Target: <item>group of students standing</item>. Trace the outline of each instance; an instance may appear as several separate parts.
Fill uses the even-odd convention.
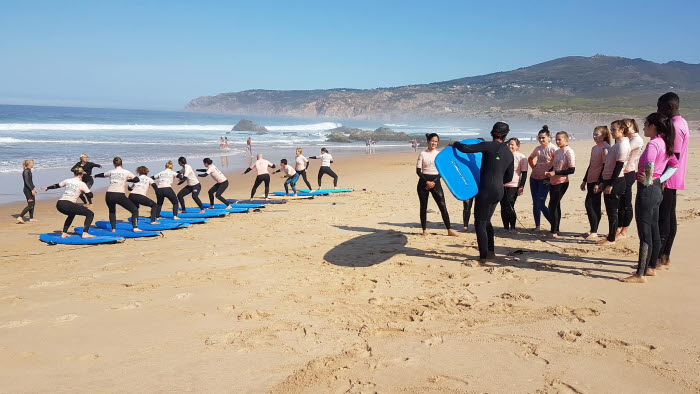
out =
[[[190,195],[202,214],[206,212],[204,206],[199,197],[201,190],[200,177],[211,176],[215,183],[208,191],[209,201],[209,209],[213,209],[215,198],[224,204],[226,209],[231,209],[231,204],[222,196],[230,183],[221,170],[215,166],[210,158],[203,158],[204,169],[193,169],[184,156],[177,159],[181,169],[175,173],[172,161],[166,162],[164,170],[152,176],[147,166],[138,166],[135,174],[122,167],[122,160],[119,156],[113,159],[113,170],[93,175],[93,170],[104,166],[88,161],[88,154],[82,154],[78,163],[72,167],[73,177],[40,189],[45,190],[64,188],[64,192],[57,202],[56,209],[67,217],[62,230],[62,237],[69,237],[68,230],[76,216],[85,216],[84,229],[90,228],[94,217],[92,206],[93,195],[91,188],[96,178],[109,178],[109,183],[105,197],[112,231],[116,231],[116,210],[118,205],[130,213],[133,231],[139,232],[138,223],[140,205],[150,207],[150,224],[157,224],[164,201],[168,199],[172,205],[173,220],[179,220],[178,212],[186,212],[185,197]],[[281,169],[276,172],[284,171],[287,178],[284,184],[286,194],[289,194],[288,185],[296,195],[295,184],[301,176],[310,190],[312,188],[305,174],[310,162],[302,154],[300,147],[296,152],[295,166],[287,165],[287,159],[281,159]],[[17,219],[18,223],[25,223],[24,216],[28,213],[31,221],[36,221],[34,217],[35,197],[38,191],[32,180],[33,160],[28,159],[23,161],[23,190],[27,203]],[[270,177],[268,169],[276,166],[266,160],[259,154],[256,161],[243,173],[256,169],[257,175],[251,194],[252,200],[259,185],[265,182],[265,198],[268,198]],[[339,178],[330,168],[333,159],[326,148],[322,148],[320,156],[312,156],[308,159],[321,159],[321,164],[318,175],[318,185],[320,190],[322,177],[327,174],[333,178],[335,188]],[[185,184],[176,195],[172,185],[175,180],[179,180],[178,185]],[[151,200],[146,194],[151,187],[155,190],[156,201]],[[82,237],[87,239],[93,236],[84,230]]]
[[[604,247],[626,237],[628,228],[635,217],[640,241],[638,268],[635,274],[622,280],[626,282],[646,282],[645,276],[655,276],[657,265],[669,265],[671,252],[677,229],[676,208],[676,192],[684,188],[689,140],[689,125],[679,114],[680,98],[671,91],[658,98],[656,111],[645,118],[643,132],[650,140],[646,147],[634,119],[615,120],[610,126],[599,126],[594,129],[590,161],[581,184],[581,191],[587,191],[585,206],[591,230],[582,235],[589,240],[598,240],[598,228],[601,218],[601,195],[604,202],[608,219],[608,235],[597,244]],[[464,228],[466,232],[474,199],[475,227],[481,261],[495,257],[493,229],[491,218],[499,202],[504,229],[514,230],[518,218],[514,208],[517,197],[522,195],[527,176],[528,167],[532,169],[530,181],[535,229],[541,230],[541,215],[551,224],[549,237],[558,238],[561,224],[561,204],[576,166],[575,153],[569,145],[570,135],[562,130],[555,134],[555,144],[551,142],[552,135],[546,125],[537,134],[539,144],[527,158],[519,152],[520,142],[517,138],[506,139],[509,129],[507,123],[497,122],[491,132],[494,141],[468,145],[457,142],[449,144],[464,153],[482,153],[479,192],[474,198],[464,202]],[[418,155],[417,168],[421,226],[426,236],[426,214],[429,194],[436,201],[449,235],[458,235],[452,230],[438,171],[434,164],[440,136],[426,133],[428,149]],[[632,196],[634,183],[638,185],[634,206]]]

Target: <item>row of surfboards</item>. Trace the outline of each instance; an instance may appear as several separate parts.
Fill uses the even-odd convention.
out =
[[[204,203],[205,213],[201,213],[199,208],[187,208],[178,214],[179,220],[173,220],[173,211],[162,211],[158,220],[159,224],[151,224],[150,218],[138,217],[138,228],[143,231],[134,232],[130,221],[117,221],[115,232],[111,232],[111,225],[109,221],[97,221],[87,232],[96,237],[82,238],[82,234],[86,230],[82,227],[75,227],[75,234],[62,238],[60,233],[46,233],[40,234],[39,240],[51,244],[89,245],[122,242],[127,238],[152,237],[162,235],[161,231],[180,229],[195,224],[205,223],[212,218],[222,217],[234,213],[245,213],[252,209],[260,209],[269,204],[283,204],[292,199],[308,199],[318,196],[326,196],[332,193],[350,192],[354,189],[322,189],[311,192],[307,189],[300,189],[296,196],[289,196],[282,192],[276,192],[268,199],[245,200],[235,199],[226,199],[231,205],[231,209],[227,209],[225,204],[216,204],[210,209],[210,204]]]

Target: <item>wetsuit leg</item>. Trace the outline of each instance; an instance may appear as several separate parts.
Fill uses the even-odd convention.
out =
[[[441,213],[443,221],[447,229],[451,229],[451,225],[448,211],[446,207],[444,192],[441,186],[440,177],[435,180],[435,186],[429,191],[432,195]]]
[[[169,188],[159,188],[158,190],[162,192],[163,199],[164,198],[166,198],[171,202],[172,206],[172,211],[174,216],[177,216],[179,209],[179,204],[178,199],[174,191],[171,187],[167,187]],[[162,208],[162,204],[161,202],[161,206]]]
[[[601,207],[601,193],[594,193],[595,182],[591,183],[587,183],[587,193],[585,201],[585,206],[589,222],[590,228],[590,233],[597,233],[600,221],[602,216]]]
[[[219,185],[215,195],[217,199],[225,205],[229,205],[228,201],[223,197],[223,194],[227,188],[228,188],[229,184],[228,180],[218,184]]]
[[[645,275],[647,268],[655,268],[660,248],[660,241],[658,231],[658,211],[662,195],[658,182],[650,186],[646,187],[639,183],[637,189],[637,197],[635,203],[637,229],[640,242],[637,272],[637,275]]]
[[[264,180],[264,176],[262,175],[258,175],[255,180],[254,186],[253,187],[251,191],[251,195],[250,198],[253,199],[257,190],[257,189],[259,186]],[[269,176],[268,174],[268,178],[269,180]]]
[[[191,186],[192,190],[192,198],[195,202],[199,208],[200,210],[204,210],[203,204],[199,198],[199,194],[201,190],[201,184],[196,184],[198,185]]]
[[[87,198],[88,204],[92,204],[92,200],[94,196],[93,192],[91,191],[85,195]],[[86,182],[85,182],[88,187],[88,188],[92,189],[92,187],[94,183],[94,179],[91,177],[88,178],[90,179]]]
[[[326,173],[330,175],[333,179],[333,183],[334,187],[337,187],[338,179],[338,177],[336,173],[329,167],[327,167]]]
[[[636,181],[635,177],[636,173],[633,171],[627,173],[624,175],[625,183],[625,189],[624,194],[621,198],[620,203],[621,210],[619,210],[618,215],[618,227],[629,227],[633,219],[634,212],[633,207],[632,188]]]
[[[179,205],[183,212],[186,212],[186,206],[184,201],[184,197],[192,193],[192,189],[190,186],[186,186],[180,190],[177,194],[177,200],[178,198]]]
[[[551,217],[551,233],[557,233],[560,231],[561,213],[561,201],[564,195],[568,188],[569,182],[564,183],[550,186],[550,194],[549,209]]]
[[[116,199],[115,195],[122,193],[107,192],[105,196],[105,201],[108,207],[110,226],[113,231],[116,227]]]
[[[310,183],[307,178],[306,170],[302,170],[297,172],[303,179],[308,188],[309,189],[311,190],[312,188]]]
[[[208,190],[208,194],[210,202],[210,207],[208,208],[213,208],[214,206],[214,201],[215,193],[218,189],[220,184],[216,183]]]
[[[500,202],[501,217],[502,219],[504,229],[515,229],[515,223],[517,219],[516,213],[514,209],[515,201],[517,197],[518,187],[504,187],[504,194]]]
[[[484,190],[485,194],[482,196],[477,195],[475,205],[474,215],[475,221],[475,227],[479,252],[480,258],[484,259],[487,258],[488,252],[494,250],[494,234],[493,227],[491,223],[491,218],[502,196],[498,196],[499,198],[493,202],[488,202],[488,193]]]
[[[473,198],[463,201],[463,219],[464,229],[468,229],[468,225],[470,220],[473,203],[474,202],[474,198]]]
[[[32,195],[32,191],[25,187],[23,190],[23,192],[27,201],[27,206],[24,208],[20,214],[20,217],[24,217],[25,214],[29,213],[29,216],[31,220],[33,218],[35,203],[35,197],[36,196]]]
[[[71,201],[59,200],[56,205],[58,211],[68,216],[64,223],[63,232],[67,232],[75,216],[78,215],[85,216],[84,229],[89,229],[92,223],[94,217],[94,213],[92,211],[80,204],[69,202]]]
[[[297,193],[296,188],[296,184],[299,178],[299,174],[295,174],[295,176],[291,178],[291,180],[290,185],[295,196]]]
[[[430,193],[428,190],[425,190],[426,183],[427,182],[420,178],[417,187],[417,192],[419,199],[420,209],[419,213],[420,217],[421,226],[423,230],[426,230],[427,224],[427,209],[428,201]]]
[[[265,198],[268,198],[269,193],[270,175],[268,174],[263,174],[263,180],[265,187]]]
[[[138,228],[138,209],[131,200],[130,201],[124,193],[117,193],[113,192],[112,201],[117,205],[119,205],[131,213],[131,223],[133,228]],[[112,229],[116,229],[116,206],[114,209],[114,214],[110,213],[110,221],[112,225]],[[114,221],[111,220],[114,219]]]
[[[670,256],[677,229],[676,206],[676,199],[677,194],[675,189],[664,188],[663,193],[663,199],[660,206],[659,219],[659,226],[661,241],[661,250],[660,254],[663,256]]]
[[[624,178],[620,177],[613,182],[613,191],[609,194],[604,194],[604,201],[609,224],[609,232],[607,238],[608,241],[613,242],[615,241],[617,228],[618,216],[617,209],[618,211],[620,197],[624,191],[625,185]]]
[[[319,169],[317,178],[318,188],[319,189],[321,189],[322,182],[321,184],[322,177],[324,173],[323,168],[324,168],[322,165]]]
[[[158,206],[154,201],[147,197],[143,195],[133,194],[129,194],[129,200],[133,203],[137,210],[137,217],[138,215],[138,210],[140,205],[147,206],[151,208],[150,215],[151,222],[156,221],[157,215],[159,211]]]

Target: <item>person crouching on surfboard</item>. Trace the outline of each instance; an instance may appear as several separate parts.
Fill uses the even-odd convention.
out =
[[[423,236],[427,236],[427,208],[429,196],[431,193],[440,211],[449,236],[458,236],[451,228],[449,216],[446,206],[444,193],[440,181],[440,175],[435,165],[435,158],[439,152],[437,149],[439,138],[438,134],[434,133],[426,134],[426,138],[428,143],[428,149],[420,153],[417,161],[416,172],[419,178],[417,188],[420,204],[420,219],[423,232]]]
[[[475,198],[475,226],[481,264],[489,258],[495,258],[494,245],[494,231],[491,222],[491,218],[504,193],[504,185],[513,179],[514,165],[514,157],[505,140],[509,132],[509,124],[502,122],[496,122],[493,127],[491,133],[493,141],[469,145],[458,142],[449,143],[456,149],[464,153],[482,153],[482,162],[480,172],[480,179],[479,190]]]
[[[285,196],[289,196],[289,186],[291,186],[293,194],[291,195],[295,196],[297,192],[295,186],[299,178],[299,175],[292,166],[288,165],[287,159],[281,159],[281,168],[273,173],[277,173],[283,171],[286,178],[287,178],[284,184],[285,190]]]

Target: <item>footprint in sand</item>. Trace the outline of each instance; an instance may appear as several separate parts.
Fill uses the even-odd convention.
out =
[[[53,287],[61,285],[65,283],[64,281],[57,281],[53,282],[45,281],[39,281],[41,282],[36,282],[28,287],[33,289],[36,288]]]
[[[111,307],[111,309],[116,310],[125,310],[136,309],[141,307],[141,302],[139,301],[131,301],[126,304],[120,305],[122,306],[117,306]]]
[[[430,338],[422,341],[423,344],[427,346],[433,346],[441,344],[445,341],[444,340],[442,336],[434,336]]]
[[[571,342],[575,342],[582,336],[582,332],[581,332],[577,330],[569,330],[567,331],[560,331],[558,334],[561,338],[567,341]]]
[[[78,315],[74,314],[68,314],[66,315],[60,316],[56,318],[56,322],[59,323],[63,323],[67,322],[72,321],[79,317]]]
[[[189,293],[181,293],[174,296],[173,299],[180,300],[184,300],[188,298],[193,294]]]
[[[32,322],[29,320],[18,320],[14,321],[11,321],[1,326],[0,327],[1,328],[15,328],[24,326],[29,324]]]

